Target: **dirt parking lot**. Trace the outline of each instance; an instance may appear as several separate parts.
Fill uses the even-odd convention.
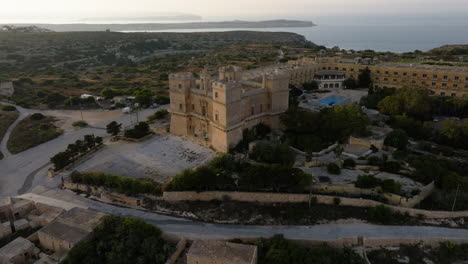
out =
[[[171,178],[184,169],[191,168],[204,163],[215,157],[216,153],[212,150],[181,138],[169,135],[156,135],[145,141],[137,143],[133,143],[122,141],[112,143],[91,156],[87,161],[74,168],[74,170],[83,171],[101,171],[121,176],[136,178],[150,178],[159,182],[163,182]]]

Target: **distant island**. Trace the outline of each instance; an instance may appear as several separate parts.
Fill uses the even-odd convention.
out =
[[[108,17],[91,17],[85,18],[77,23],[94,23],[91,21],[96,21],[103,22],[107,21],[108,23],[111,21],[126,21],[124,22],[115,22],[118,23],[134,23],[131,21],[137,21],[146,23],[150,21],[195,21],[202,20],[201,16],[194,14],[175,12],[171,13],[160,13],[148,14],[140,16],[130,16]]]
[[[4,26],[0,26],[0,32],[16,32],[29,33],[33,33],[52,32],[51,30],[35,26],[22,26],[6,25],[2,25]]]
[[[72,24],[14,24],[14,26],[22,27],[35,26],[58,32],[83,31],[104,31],[108,30],[113,31],[144,31],[165,30],[188,29],[198,29],[239,28],[276,28],[299,27],[311,27],[316,25],[312,22],[308,21],[290,20],[279,20],[257,21],[258,22],[250,21],[235,20],[233,21],[211,22],[170,23],[143,23],[121,24],[86,24],[82,23]]]

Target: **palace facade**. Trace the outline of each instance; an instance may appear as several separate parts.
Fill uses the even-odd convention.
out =
[[[220,68],[217,75],[213,76],[206,70],[202,71],[199,78],[195,78],[192,73],[178,73],[170,74],[169,79],[171,105],[170,109],[171,117],[171,125],[170,130],[172,134],[184,137],[210,147],[221,152],[226,152],[237,144],[242,138],[244,129],[250,129],[262,122],[275,130],[279,129],[280,125],[279,115],[288,109],[289,93],[289,73],[277,69],[270,73],[266,73],[259,76],[246,76],[240,67],[229,66]]]

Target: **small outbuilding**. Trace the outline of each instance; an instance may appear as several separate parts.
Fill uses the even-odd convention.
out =
[[[195,240],[191,246],[187,254],[187,264],[257,264],[257,248],[256,246],[233,243],[215,240]]]

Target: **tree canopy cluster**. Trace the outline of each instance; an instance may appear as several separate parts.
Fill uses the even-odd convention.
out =
[[[216,190],[233,191],[262,191],[285,192],[303,192],[304,188],[310,185],[312,181],[312,175],[306,173],[299,169],[284,165],[276,164],[251,164],[247,162],[238,160],[234,156],[227,154],[218,156],[207,165],[199,167],[196,169],[188,169],[179,174],[175,177],[165,186],[165,190],[170,191],[212,191]]]
[[[126,177],[121,177],[116,175],[108,174],[101,172],[81,172],[75,171],[70,174],[70,178],[73,183],[78,183],[96,186],[109,188],[117,192],[127,195],[150,194],[157,195],[161,195],[161,188],[159,184],[149,179],[134,179]]]
[[[258,162],[274,164],[280,164],[290,166],[294,165],[296,155],[294,151],[287,144],[283,144],[279,142],[274,142],[262,141],[257,143],[249,154],[249,158],[250,158]]]
[[[85,135],[83,140],[76,140],[76,143],[69,144],[66,150],[55,155],[50,159],[54,166],[55,170],[59,170],[74,162],[77,157],[86,153],[97,146],[102,145],[103,141],[102,137],[91,135]]]
[[[338,141],[342,140],[349,136],[354,134],[361,135],[366,135],[367,131],[366,129],[370,122],[368,118],[362,111],[358,105],[352,104],[347,106],[336,106],[332,108],[325,108],[318,112],[314,112],[304,109],[292,107],[286,113],[281,116],[281,120],[285,128],[285,140],[294,147],[306,152],[312,152],[319,151]]]
[[[468,136],[468,96],[451,98],[447,97],[431,96],[431,92],[427,89],[417,88],[403,88],[395,91],[387,89],[376,89],[360,102],[370,108],[378,108],[381,112],[390,116],[388,124],[394,128],[404,130],[411,137],[416,139],[433,141],[440,144],[459,148],[468,149],[468,141],[464,139]],[[460,120],[449,119],[441,122],[440,126],[433,123],[432,120],[434,116],[447,116],[461,118]]]
[[[66,264],[79,264],[83,263],[92,264],[126,264],[130,263],[141,264],[153,263],[154,264],[164,264],[174,250],[174,246],[162,239],[161,235],[162,233],[158,228],[139,219],[131,218],[122,218],[117,216],[110,215],[103,217],[102,221],[91,233],[89,237],[71,249],[63,263]]]

